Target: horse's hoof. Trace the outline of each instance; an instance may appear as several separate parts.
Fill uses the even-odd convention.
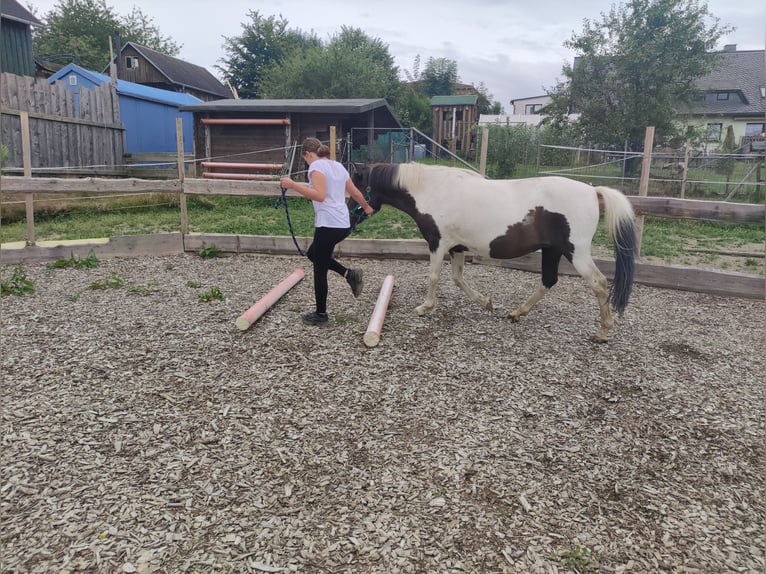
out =
[[[599,335],[595,335],[591,337],[591,342],[599,344],[602,344],[607,343],[607,338],[603,337]]]
[[[517,323],[515,322],[519,322],[521,316],[515,313],[511,313],[508,317],[511,321],[512,322]]]
[[[428,313],[433,309],[432,307],[428,307],[424,305],[422,305],[415,308],[415,311],[418,316],[422,316]]]
[[[488,299],[483,303],[484,308],[489,311],[493,311],[494,307],[493,306],[492,300]]]

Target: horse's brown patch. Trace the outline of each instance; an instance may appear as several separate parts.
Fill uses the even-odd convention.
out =
[[[523,220],[508,227],[506,233],[493,239],[490,243],[490,258],[509,259],[518,257],[545,247],[549,247],[559,252],[570,260],[575,248],[570,241],[570,226],[564,214],[547,211],[543,206],[538,206],[529,211]]]

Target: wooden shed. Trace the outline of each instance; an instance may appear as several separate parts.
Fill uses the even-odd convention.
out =
[[[0,73],[5,72],[23,76],[35,76],[35,63],[33,55],[31,26],[42,26],[42,23],[16,0],[1,0],[0,5]]]
[[[299,144],[307,137],[316,137],[328,143],[333,126],[338,140],[345,138],[353,131],[372,139],[376,129],[402,128],[385,99],[285,99],[280,100],[222,100],[181,107],[182,111],[192,111],[194,119],[194,154],[197,161],[197,174],[203,177],[219,179],[262,179],[282,172],[289,148],[294,144]],[[290,171],[304,169],[300,155],[296,154]],[[345,148],[339,147],[338,159],[345,162]]]
[[[456,95],[454,96],[434,96],[431,101],[431,105],[433,121],[433,139],[444,147],[456,152],[470,150],[474,125],[478,123],[478,95]]]
[[[234,97],[232,92],[218,80],[205,68],[156,51],[145,46],[132,42],[128,42],[121,47],[119,56],[115,58],[118,79],[166,90],[190,94],[202,101],[209,101]],[[103,74],[109,74],[109,65],[103,69]]]
[[[200,99],[190,94],[179,93],[117,79],[116,92],[118,98],[120,119],[125,127],[125,151],[135,157],[138,154],[175,153],[177,149],[176,126],[176,119],[181,118],[184,125],[184,152],[192,153],[192,113],[178,111],[181,106],[201,103]],[[79,90],[82,88],[90,90],[97,86],[112,82],[110,77],[81,67],[74,64],[69,64],[48,78],[49,83],[53,84],[57,81],[63,81],[68,89],[75,94],[75,108],[79,108]]]

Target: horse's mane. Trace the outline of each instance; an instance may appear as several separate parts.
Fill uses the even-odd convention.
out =
[[[475,177],[484,178],[481,174],[469,169],[438,165],[429,165],[417,163],[404,163],[398,165],[398,178],[394,183],[405,189],[411,190],[420,188],[421,183],[430,176],[436,176],[448,173],[452,176],[463,177]]]

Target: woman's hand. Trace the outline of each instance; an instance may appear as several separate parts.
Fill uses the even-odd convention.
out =
[[[374,215],[374,210],[369,204],[365,204],[367,205],[363,207],[364,212],[368,217],[372,217],[373,213]]]
[[[286,176],[280,178],[280,186],[285,189],[293,189],[294,183],[295,183],[290,177]]]

